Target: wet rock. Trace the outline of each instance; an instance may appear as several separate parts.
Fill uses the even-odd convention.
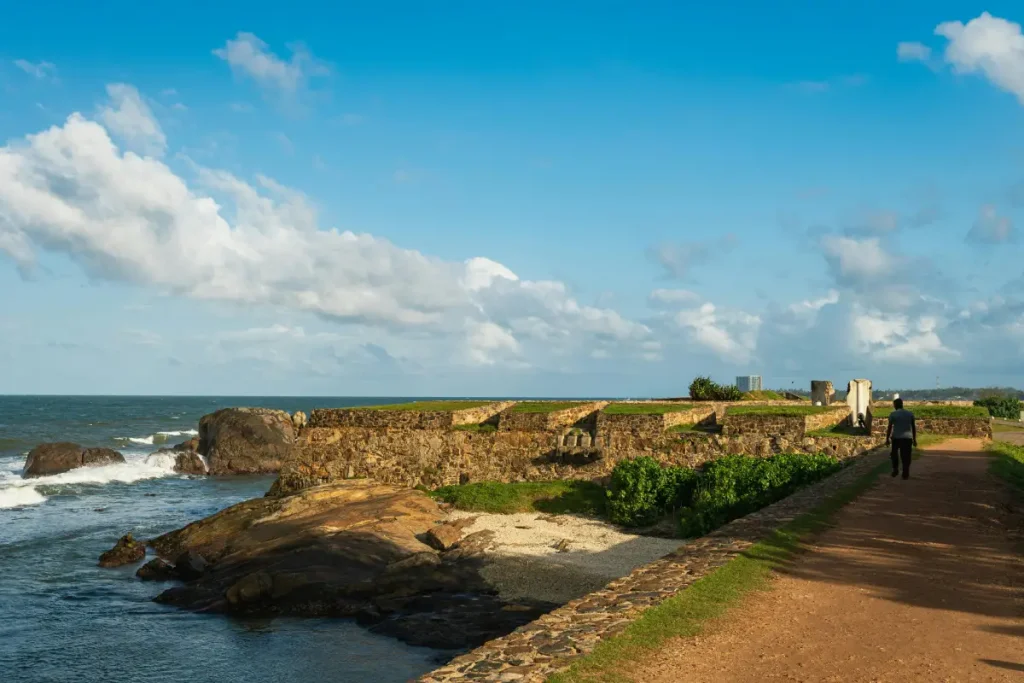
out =
[[[144,558],[145,554],[145,543],[136,541],[129,532],[120,538],[113,548],[101,554],[99,558],[99,566],[107,568],[116,567],[136,562]]]
[[[255,602],[270,596],[273,586],[273,581],[270,575],[262,570],[247,575],[231,586],[226,593],[226,599],[233,605],[238,605]]]
[[[294,451],[295,431],[291,416],[283,411],[260,408],[227,408],[205,416],[199,421],[199,436],[198,453],[206,457],[210,474],[275,473],[279,471],[283,463],[291,459]]]
[[[526,622],[538,611],[502,611],[503,602],[480,574],[479,553],[493,541],[493,531],[468,535],[441,556],[423,541],[429,531],[445,526],[445,515],[430,497],[417,490],[379,484],[370,480],[348,480],[306,489],[290,496],[262,498],[246,501],[151,541],[152,547],[165,559],[195,553],[209,564],[187,584],[163,592],[156,601],[188,609],[250,615],[346,616],[405,641],[435,647],[472,647]]]
[[[85,448],[77,444],[68,442],[39,444],[29,452],[23,471],[23,477],[28,478],[58,474],[82,467],[106,465],[125,462],[124,458],[119,452],[105,448]]]
[[[202,555],[192,550],[187,550],[175,558],[174,566],[175,572],[183,581],[192,581],[201,577],[208,567],[208,563]]]
[[[436,526],[428,530],[424,536],[424,541],[432,547],[440,551],[444,551],[448,550],[457,544],[462,538],[464,525],[456,523],[444,523]]]
[[[145,581],[166,581],[176,579],[177,575],[172,564],[160,558],[154,558],[140,567],[136,573],[136,577]]]

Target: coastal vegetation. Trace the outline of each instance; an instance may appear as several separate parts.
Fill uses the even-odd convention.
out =
[[[693,410],[695,406],[691,403],[669,403],[642,402],[638,403],[612,403],[605,407],[601,412],[611,415],[660,415],[668,413],[683,412]]]
[[[742,400],[756,401],[773,400],[771,401],[781,400],[785,400],[785,396],[773,390],[760,390],[742,393]]]
[[[613,471],[609,488],[608,516],[614,522],[628,526],[646,526],[669,514],[676,514],[680,536],[691,537],[702,535],[732,520],[762,508],[789,495],[796,490],[830,475],[843,466],[835,457],[824,455],[797,455],[782,454],[765,458],[746,456],[728,456],[711,461],[697,469],[677,466],[663,466],[652,458],[642,457],[619,463]]]
[[[743,395],[737,387],[729,385],[721,385],[715,382],[708,377],[699,376],[695,378],[689,386],[689,394],[692,400],[697,401],[737,401],[742,399]]]
[[[916,418],[922,419],[931,418],[989,418],[989,413],[986,408],[978,406],[946,405],[910,405],[906,407],[913,412]],[[890,405],[871,407],[872,415],[877,418],[889,416],[895,409]]]
[[[592,482],[568,480],[512,483],[484,482],[447,486],[427,492],[434,498],[459,510],[503,514],[520,512],[571,513],[602,517],[629,528],[650,526],[669,516],[674,516],[680,536],[691,537],[702,535],[722,525],[783,498],[800,488],[828,476],[841,468],[841,463],[832,456],[783,454],[765,458],[738,455],[719,458],[696,469],[680,466],[665,466],[649,456],[621,461],[613,470],[607,488]]]
[[[1020,400],[1017,396],[991,396],[980,399],[974,401],[974,406],[985,408],[992,417],[1013,420],[1019,420],[1022,412],[1022,404]]]
[[[501,483],[497,482],[484,482],[442,487],[433,491],[428,491],[429,495],[460,510],[500,514],[510,514],[522,512],[542,512],[552,514],[563,514],[572,513],[604,517],[606,505],[606,495],[604,487],[590,482],[574,480],[557,480],[559,481]]]
[[[1004,442],[996,441],[988,445],[989,450],[994,456],[990,466],[990,471],[1011,485],[1019,495],[1024,495],[1024,447],[1019,446]]]

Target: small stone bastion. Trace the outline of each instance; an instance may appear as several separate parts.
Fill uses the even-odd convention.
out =
[[[355,427],[381,429],[444,429],[462,425],[487,423],[516,402],[509,401],[500,402],[482,401],[418,401],[414,403],[338,409],[314,409],[309,418],[308,427],[315,428]]]
[[[714,424],[716,413],[714,404],[689,402],[625,402],[608,404],[597,414],[596,427],[598,434],[613,432],[628,433],[638,437],[655,438],[674,427],[699,424]]]
[[[773,435],[795,440],[802,439],[811,432],[827,429],[845,423],[850,423],[851,415],[849,406],[844,403],[828,406],[799,405],[793,406],[734,406],[727,409],[723,422],[722,436],[737,436],[756,433]]]

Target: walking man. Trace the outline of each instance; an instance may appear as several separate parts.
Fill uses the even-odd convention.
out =
[[[912,455],[912,448],[917,446],[915,417],[911,411],[904,409],[902,399],[896,398],[893,403],[895,410],[889,415],[886,439],[886,445],[891,445],[892,477],[898,476],[900,469],[900,464],[902,461],[902,479],[908,479]]]

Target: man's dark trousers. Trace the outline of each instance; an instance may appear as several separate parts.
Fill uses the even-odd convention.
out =
[[[900,461],[902,461],[903,475],[908,477],[912,455],[913,439],[900,438],[892,440],[891,460],[894,473],[899,471]]]

